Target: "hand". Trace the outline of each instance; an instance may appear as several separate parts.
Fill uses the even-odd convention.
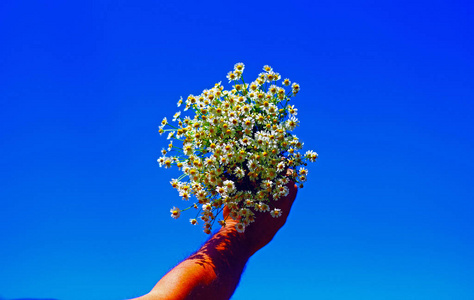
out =
[[[291,180],[287,185],[289,192],[287,196],[272,202],[277,208],[281,209],[282,215],[277,218],[272,217],[269,212],[255,212],[255,221],[245,228],[245,232],[240,234],[245,242],[249,252],[250,256],[252,255],[271,241],[280,228],[285,224],[297,194],[297,185]],[[226,219],[226,227],[221,230],[231,229],[235,230],[235,226],[238,222],[238,220],[232,219],[229,215],[230,210],[226,207],[224,209],[224,219]]]

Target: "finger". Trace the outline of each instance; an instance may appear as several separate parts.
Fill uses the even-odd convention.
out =
[[[230,211],[230,210],[227,205],[225,207],[224,205],[223,214],[224,220],[227,219],[228,215],[229,217]]]
[[[296,197],[298,190],[297,185],[292,181],[290,181],[286,186],[288,187],[289,191],[287,196],[283,197],[279,200],[277,202],[276,206],[281,209],[283,214],[289,214],[291,208],[296,198]]]

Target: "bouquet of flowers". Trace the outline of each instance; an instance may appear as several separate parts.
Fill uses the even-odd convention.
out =
[[[195,209],[197,213],[195,218],[190,219],[190,223],[195,225],[202,221],[204,225],[204,232],[209,234],[216,220],[226,205],[230,209],[229,216],[240,221],[236,227],[239,232],[244,232],[246,227],[255,220],[255,212],[268,212],[274,217],[281,216],[281,210],[273,206],[273,202],[287,195],[289,191],[286,184],[291,180],[299,184],[301,189],[307,177],[306,161],[314,162],[318,156],[316,152],[309,150],[303,156],[299,151],[304,145],[292,132],[299,124],[297,117],[298,110],[288,102],[300,91],[300,85],[284,78],[278,86],[281,76],[266,64],[256,80],[246,84],[243,79],[244,63],[237,63],[227,77],[232,86],[232,90],[225,90],[220,82],[198,95],[189,95],[185,101],[181,98],[177,103],[178,107],[184,105],[184,111],[192,110],[192,116],[183,116],[179,110],[173,117],[170,124],[166,117],[162,120],[159,130],[160,134],[168,132],[169,147],[163,150],[158,162],[161,167],[169,168],[175,166],[184,172],[179,178],[170,180],[172,187],[177,189],[182,200],[189,201],[194,195],[195,199],[186,209],[171,208],[171,217],[177,219],[184,210]],[[219,225],[225,226],[225,220],[218,220]]]

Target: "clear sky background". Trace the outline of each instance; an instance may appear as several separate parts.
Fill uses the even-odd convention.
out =
[[[168,183],[178,172],[159,168],[156,161],[167,140],[156,131],[162,118],[174,115],[179,97],[198,93],[224,78],[238,61],[246,64],[244,78],[253,79],[265,64],[301,85],[301,92],[294,99],[302,125],[295,132],[305,143],[305,148],[319,152],[319,162],[309,165],[309,182],[299,193],[287,224],[270,244],[251,258],[233,299],[474,299],[474,120],[474,11],[471,1],[228,1],[203,2],[195,1],[24,1],[2,0],[0,8],[0,299],[37,298],[111,300],[146,294],[167,271],[199,247],[208,236],[188,223],[189,214],[177,220],[170,219],[169,208],[184,204]]]

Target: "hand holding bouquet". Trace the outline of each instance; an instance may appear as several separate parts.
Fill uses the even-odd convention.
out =
[[[301,189],[307,177],[306,161],[314,162],[318,156],[315,151],[308,151],[303,155],[299,152],[304,144],[292,132],[299,124],[296,108],[288,102],[299,92],[300,86],[286,78],[278,85],[281,77],[268,66],[264,66],[264,72],[259,74],[255,81],[246,84],[243,78],[244,64],[237,63],[227,77],[233,85],[229,92],[219,82],[213,88],[204,90],[200,95],[189,95],[184,103],[185,111],[192,109],[194,115],[182,116],[180,111],[175,114],[170,124],[165,117],[159,129],[160,134],[167,132],[170,142],[167,149],[162,150],[163,156],[158,159],[159,165],[166,168],[176,166],[184,172],[180,177],[171,181],[171,185],[178,190],[180,196],[187,202],[194,196],[196,201],[183,210],[173,207],[170,214],[174,218],[178,218],[182,211],[193,209],[197,210],[197,216],[189,221],[194,225],[204,221],[204,232],[210,233],[213,225],[226,205],[229,210],[228,216],[239,221],[236,227],[239,232],[244,232],[246,227],[255,220],[255,212],[268,212],[273,217],[279,217],[282,213],[280,209],[274,207],[273,202],[289,193],[287,185],[290,180],[298,183]],[[217,222],[224,227],[226,218]],[[184,104],[181,98],[178,102],[178,107]]]

